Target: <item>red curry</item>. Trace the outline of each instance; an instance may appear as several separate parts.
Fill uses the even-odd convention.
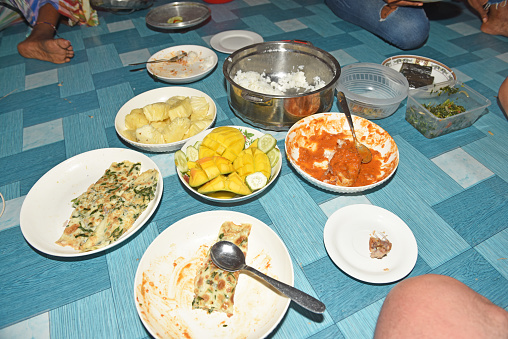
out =
[[[321,134],[308,137],[309,144],[314,144],[318,146],[312,149],[300,147],[299,152],[299,158],[296,162],[301,169],[316,179],[326,183],[344,186],[363,186],[372,184],[380,180],[382,175],[381,166],[382,166],[381,155],[378,151],[371,149],[372,157],[372,161],[366,164],[361,164],[361,159],[350,136],[343,134],[332,134],[322,131]],[[316,163],[326,164],[327,162],[328,166],[316,166]],[[333,157],[329,158],[333,153]]]

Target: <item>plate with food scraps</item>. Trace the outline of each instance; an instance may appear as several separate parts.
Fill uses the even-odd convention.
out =
[[[163,192],[163,180],[159,168],[150,158],[143,154],[130,149],[110,148],[105,148],[86,152],[75,156],[64,161],[51,169],[38,180],[30,190],[23,203],[20,214],[20,224],[21,230],[27,242],[37,250],[53,256],[64,257],[75,257],[89,255],[109,249],[120,244],[131,237],[147,222],[158,206]],[[132,226],[116,240],[103,247],[84,252],[68,246],[63,247],[57,244],[65,229],[74,210],[73,201],[85,192],[103,176],[114,162],[120,163],[125,161],[141,164],[140,173],[153,169],[159,172],[155,193],[145,210],[141,213]],[[52,199],[47,199],[49,191]]]
[[[223,53],[230,54],[237,50],[253,44],[260,43],[264,41],[262,36],[256,33],[251,31],[241,30],[229,30],[217,34],[212,37],[210,41],[210,45],[216,50]]]
[[[168,83],[181,84],[194,82],[202,79],[212,72],[218,63],[218,58],[216,53],[210,49],[199,45],[180,45],[164,49],[156,53],[150,57],[146,66],[149,73],[157,79],[161,80]],[[178,61],[170,61],[154,62],[158,60],[168,60],[175,57]]]
[[[343,113],[330,112],[310,115],[296,122],[288,131],[285,141],[285,147],[287,158],[294,169],[305,179],[319,188],[338,193],[357,193],[373,189],[385,183],[394,175],[399,163],[399,153],[397,145],[389,133],[376,124],[364,118],[353,115],[352,119],[358,141],[368,147],[372,154],[372,159],[369,163],[363,164],[356,151],[346,117]]]
[[[262,272],[293,287],[294,281],[293,265],[286,247],[276,233],[263,222],[249,215],[233,211],[221,210],[198,213],[177,221],[160,234],[149,246],[141,259],[135,276],[134,289],[134,297],[137,311],[144,325],[154,338],[263,338],[273,331],[286,313],[290,300],[253,275],[240,272],[234,297],[234,311],[231,317],[220,311],[209,311],[202,309],[191,309],[194,298],[194,281],[200,267],[207,258],[209,248],[216,241],[220,227],[225,222],[230,221],[236,224],[248,223],[252,225],[250,234],[248,238],[247,263]]]
[[[411,230],[403,220],[392,212],[377,206],[366,204],[356,204],[340,208],[329,217],[324,227],[324,239],[325,247],[332,261],[345,273],[354,278],[367,282],[381,284],[397,281],[407,276],[415,266],[418,255],[417,243]],[[386,254],[382,247],[388,247],[389,250]],[[371,244],[377,244],[380,248],[376,245],[371,252]]]
[[[195,2],[174,2],[156,7],[149,11],[145,18],[147,25],[153,27],[164,30],[177,30],[190,28],[198,25],[210,18],[211,14],[210,8],[204,4]]]
[[[177,150],[191,137],[212,126],[215,121],[217,109],[213,99],[205,93],[194,88],[175,86],[158,88],[139,94],[125,103],[118,112],[115,119],[115,128],[117,133],[123,141],[139,149],[150,152],[169,152]]]
[[[413,89],[434,84],[439,85],[443,87],[448,86],[453,86],[457,80],[455,73],[447,66],[440,62],[423,56],[407,55],[398,55],[385,59],[382,63],[382,65],[389,67],[405,75],[409,83],[410,89]]]
[[[177,163],[179,157],[175,152],[175,160],[178,176],[185,188],[195,195],[203,199],[220,203],[233,203],[243,201],[257,196],[267,190],[274,182],[281,171],[282,161],[280,150],[276,144],[275,138],[269,134],[253,128],[240,126],[224,126],[206,130],[188,140],[182,147],[180,151],[187,161],[198,159],[189,157],[189,148],[194,148],[193,153],[199,153],[199,148],[204,139],[211,133],[215,133],[220,129],[228,128],[238,130],[245,140],[244,151],[257,145],[257,139],[261,140],[261,138],[271,140],[272,144],[270,149],[266,149],[266,145],[256,147],[262,152],[267,154],[270,168],[271,167],[268,181],[260,188],[251,189],[247,194],[236,194],[233,192],[223,191],[219,191],[211,193],[200,193],[199,190],[206,185],[206,181],[203,185],[197,186],[191,186],[190,177],[190,168],[181,172]],[[233,180],[232,176],[238,171],[233,171],[233,173],[224,174],[225,180]],[[247,186],[247,179],[242,176],[243,182],[239,185],[244,188]],[[229,138],[233,138],[230,134]]]

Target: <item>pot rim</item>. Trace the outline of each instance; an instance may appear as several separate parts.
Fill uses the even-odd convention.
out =
[[[272,99],[279,98],[293,98],[302,97],[319,93],[330,89],[334,90],[338,82],[341,72],[341,67],[337,59],[330,53],[313,45],[312,43],[300,40],[283,40],[279,41],[271,41],[258,43],[246,46],[234,52],[226,58],[223,64],[223,75],[230,84],[237,87],[248,94],[253,96],[264,97]],[[301,46],[302,44],[327,56],[335,68],[336,69],[335,74],[331,81],[324,86],[313,91],[307,92],[297,95],[281,95],[267,94],[253,91],[239,85],[235,82],[233,80],[229,74],[228,69],[231,65],[235,57],[245,51],[251,49],[256,49],[260,46],[279,46],[284,45]],[[277,52],[277,49],[273,50]]]

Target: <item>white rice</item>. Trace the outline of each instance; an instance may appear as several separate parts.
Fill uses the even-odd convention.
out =
[[[240,69],[232,80],[240,86],[258,93],[274,95],[284,95],[287,90],[292,89],[297,90],[299,94],[316,90],[323,87],[327,84],[318,77],[319,76],[314,77],[314,84],[312,85],[308,84],[304,72],[300,70],[294,72],[281,74],[282,75],[277,82],[274,81],[268,76],[264,72],[260,74],[260,73],[252,71],[242,72]]]

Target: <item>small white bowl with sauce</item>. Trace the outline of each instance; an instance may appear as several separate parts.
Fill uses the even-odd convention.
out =
[[[357,181],[352,187],[340,186],[324,182],[322,175],[328,163],[326,153],[333,152],[335,143],[328,141],[324,138],[334,139],[347,139],[352,140],[351,132],[346,117],[343,113],[330,112],[311,115],[300,120],[291,127],[286,135],[285,144],[286,155],[290,163],[303,178],[322,189],[338,193],[356,193],[365,191],[381,185],[391,178],[395,172],[399,162],[399,154],[397,146],[392,137],[384,130],[373,122],[358,116],[352,116],[356,135],[359,141],[368,147],[374,155],[371,163],[360,165],[360,173]],[[359,182],[360,186],[354,186]]]

